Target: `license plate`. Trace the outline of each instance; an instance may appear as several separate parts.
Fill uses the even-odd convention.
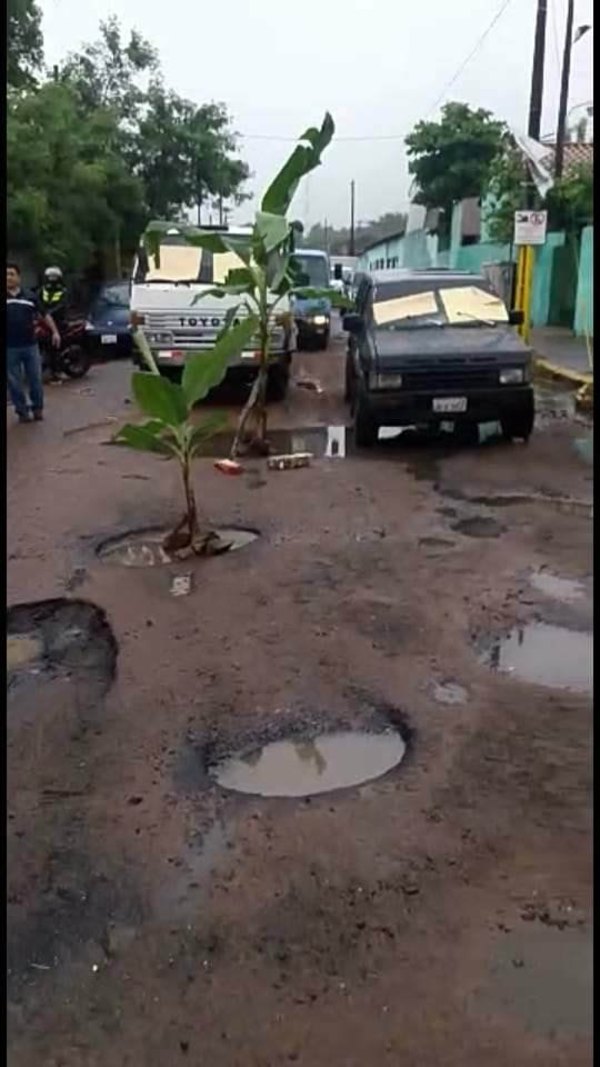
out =
[[[464,413],[467,409],[467,397],[457,397],[445,398],[433,398],[433,411],[439,413]]]
[[[106,334],[101,336],[101,344],[117,344],[117,335],[110,334]]]
[[[185,362],[185,356],[183,351],[179,350],[164,350],[157,353],[158,362],[167,361],[170,363],[181,364]]]

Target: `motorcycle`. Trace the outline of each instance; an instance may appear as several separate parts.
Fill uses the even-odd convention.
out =
[[[85,346],[86,334],[85,328],[86,322],[82,319],[77,319],[66,323],[61,333],[61,344],[59,350],[53,350],[51,331],[43,320],[38,320],[35,331],[42,359],[42,369],[45,377],[55,374],[63,374],[71,379],[80,379],[86,375],[91,365],[90,355]]]

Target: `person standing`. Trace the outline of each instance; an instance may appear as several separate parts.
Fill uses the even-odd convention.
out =
[[[21,286],[21,272],[17,263],[7,263],[6,334],[7,362],[7,380],[11,401],[20,423],[30,422],[29,404],[35,421],[42,421],[44,401],[40,352],[35,335],[35,320],[38,315],[42,315],[52,334],[52,343],[55,348],[60,348],[61,338],[51,315],[44,313],[36,297]],[[29,396],[29,403],[23,387],[25,383]]]
[[[63,335],[66,328],[66,322],[68,303],[68,291],[63,279],[62,271],[58,266],[47,267],[44,273],[43,285],[39,293],[42,314],[51,315],[58,331]],[[60,384],[62,380],[59,368],[57,351],[54,347],[50,353],[50,363],[51,383]]]

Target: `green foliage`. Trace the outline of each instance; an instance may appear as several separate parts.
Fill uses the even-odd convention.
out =
[[[491,113],[483,109],[472,110],[466,104],[448,103],[442,109],[442,116],[439,122],[420,121],[406,139],[407,153],[409,157],[409,172],[414,178],[417,189],[415,202],[430,208],[444,208],[448,212],[452,205],[464,198],[480,197],[487,184],[492,163],[498,153],[505,130],[503,123],[493,119]]]
[[[243,264],[229,271],[224,283],[197,294],[193,302],[216,296],[240,298],[229,311],[220,344],[241,336],[244,322],[234,325],[239,308],[256,326],[259,372],[248,403],[244,409],[232,451],[235,456],[243,428],[252,413],[263,436],[266,431],[266,392],[268,367],[270,360],[270,335],[272,323],[278,307],[284,300],[303,295],[334,297],[330,290],[303,290],[298,265],[293,256],[294,238],[297,226],[285,217],[302,177],[320,165],[322,153],[332,139],[334,126],[331,116],[327,113],[320,128],[308,129],[265,193],[250,235],[244,236],[204,232],[185,225],[177,227],[188,243],[216,253],[235,252]],[[162,239],[170,225],[164,222],[154,222],[146,229],[145,242],[148,253],[157,257]]]
[[[34,84],[36,74],[42,64],[43,52],[43,40],[41,28],[42,12],[35,0],[8,0],[7,9],[7,87],[20,89]]]
[[[48,82],[36,91],[10,95],[8,102],[7,129],[7,223],[9,248],[27,253],[40,263],[54,261],[71,270],[81,270],[91,259],[95,249],[104,247],[118,238],[132,245],[145,220],[144,190],[138,178],[132,175],[118,150],[118,129],[112,112],[104,107],[81,116],[76,95],[70,85]]]
[[[506,138],[502,149],[492,164],[487,192],[490,201],[485,219],[490,240],[508,244],[513,240],[515,211],[523,207],[525,188],[529,179],[526,163],[511,138]],[[560,181],[556,183],[540,206],[548,211],[548,229],[555,231],[565,230],[569,234],[578,234],[582,228],[593,221],[593,169],[591,165],[583,163],[569,169]]]
[[[7,121],[8,175],[8,243],[12,253],[41,264],[53,259],[74,274],[99,257],[107,274],[117,273],[134,251],[141,231],[152,215],[177,216],[192,206],[217,199],[221,205],[243,199],[242,185],[250,175],[246,164],[235,157],[236,143],[226,108],[221,104],[196,105],[167,90],[162,82],[155,48],[135,31],[125,38],[116,19],[101,23],[99,38],[65,60],[54,79],[33,87],[31,73],[41,61],[40,13],[33,0],[8,0],[9,84],[20,88],[9,93]]]

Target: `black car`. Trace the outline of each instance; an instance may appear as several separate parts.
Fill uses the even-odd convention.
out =
[[[127,357],[132,353],[132,337],[130,319],[130,291],[128,282],[116,282],[102,286],[88,313],[86,328],[86,338],[89,346],[104,358]]]
[[[510,313],[483,276],[444,270],[397,270],[361,274],[356,293],[354,311],[344,317],[344,328],[349,334],[346,374],[346,397],[352,408],[356,443],[365,448],[377,442],[379,426],[427,426],[435,430],[443,422],[452,422],[458,435],[472,440],[479,422],[499,421],[505,438],[528,440],[534,425],[534,392],[530,383],[532,352],[513,328],[523,320],[519,312]]]

